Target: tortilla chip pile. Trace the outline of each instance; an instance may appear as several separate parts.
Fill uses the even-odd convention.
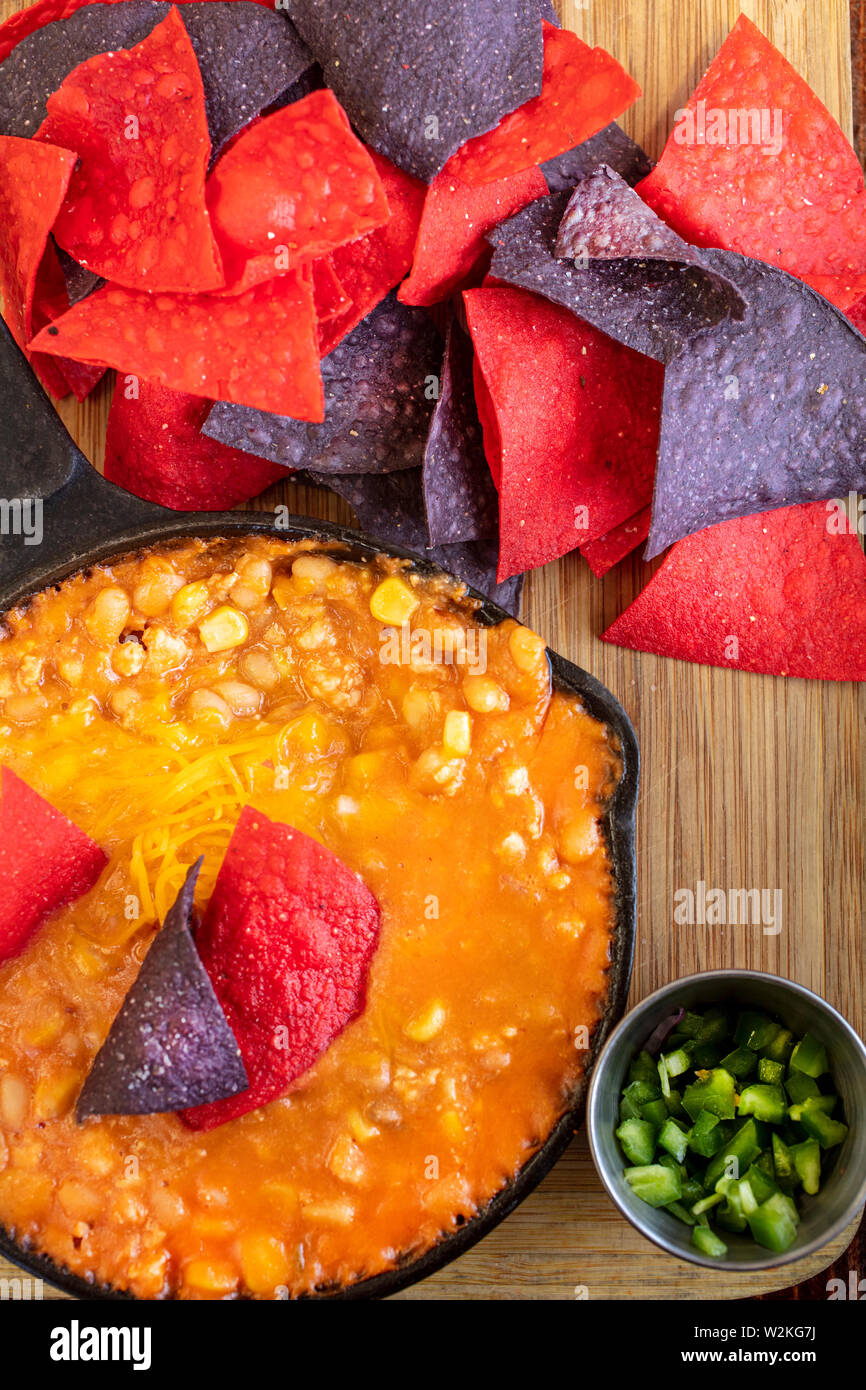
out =
[[[524,572],[578,549],[601,576],[647,540],[647,559],[674,548],[635,606],[604,635],[608,640],[694,661],[827,679],[866,679],[866,652],[851,640],[845,657],[822,621],[844,574],[846,620],[860,631],[866,611],[866,569],[855,526],[840,524],[831,500],[866,490],[866,186],[856,156],[830,113],[749,20],[741,18],[678,121],[656,168],[614,123],[641,93],[613,57],[557,27],[539,0],[463,0],[421,5],[292,0],[277,10],[249,3],[45,0],[0,28],[0,270],[7,322],[50,391],[84,396],[108,368],[119,373],[109,425],[106,475],[144,497],[177,508],[218,509],[255,495],[277,477],[296,472],[346,497],[374,537],[420,551],[515,610]],[[687,641],[676,586],[688,589]]]
[[[369,970],[379,940],[380,906],[357,874],[317,841],[248,807],[237,822],[202,921],[195,910],[195,890],[203,859],[191,865],[177,899],[157,932],[94,1060],[75,1105],[78,1122],[100,1115],[141,1115],[174,1112],[193,1130],[207,1130],[264,1105],[289,1090],[364,1007]],[[93,888],[109,861],[100,847],[5,766],[0,769],[0,869],[6,886],[0,908],[0,963],[19,953],[48,917]]]

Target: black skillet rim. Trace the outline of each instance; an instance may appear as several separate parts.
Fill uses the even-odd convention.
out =
[[[625,1011],[635,948],[636,881],[635,818],[639,776],[639,752],[633,725],[615,697],[591,675],[548,648],[554,685],[579,697],[591,715],[608,725],[619,741],[624,771],[605,814],[604,827],[612,862],[616,913],[605,1007],[592,1035],[589,1060],[563,1114],[537,1149],[514,1175],[472,1219],[440,1236],[435,1244],[414,1257],[409,1250],[392,1268],[345,1285],[324,1287],[295,1301],[377,1299],[388,1297],[422,1280],[466,1252],[506,1218],[529,1195],[553,1167],[584,1120],[589,1079],[604,1042]],[[270,513],[250,511],[199,515],[193,524],[185,513],[130,528],[129,533],[97,544],[0,595],[0,615],[33,595],[105,560],[169,541],[245,533],[269,533],[288,542],[310,540],[343,547],[346,560],[383,556],[410,561],[416,571],[429,576],[444,573],[438,566],[402,547],[378,542],[353,530],[315,519],[290,515],[278,526]],[[20,1268],[79,1300],[142,1302],[126,1291],[91,1283],[39,1253],[20,1246],[0,1226],[0,1254]],[[476,619],[490,627],[514,616],[470,587],[466,597],[477,601]]]

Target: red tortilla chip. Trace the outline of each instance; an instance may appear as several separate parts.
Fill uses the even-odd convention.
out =
[[[229,509],[256,496],[276,481],[286,478],[288,470],[256,455],[222,445],[200,433],[212,403],[204,398],[172,391],[148,381],[119,377],[108,417],[104,477],[141,498],[175,510],[208,511]]]
[[[0,61],[1,63],[23,38],[57,20],[64,19],[90,3],[122,3],[122,0],[36,0],[30,6],[15,13],[0,26]],[[274,0],[255,0],[267,8],[272,8]],[[175,0],[177,4],[183,5],[187,0]]]
[[[637,186],[641,197],[690,243],[734,251],[768,262],[799,276],[848,276],[866,273],[866,191],[860,164],[842,129],[802,78],[747,17],[742,15],[696,90],[653,172]]]
[[[400,288],[398,298],[408,305],[428,306],[444,299],[465,281],[490,250],[484,234],[524,208],[527,204],[548,194],[547,183],[539,168],[533,167],[515,175],[477,187],[466,184],[446,170],[435,178],[427,192],[410,276]]]
[[[23,349],[33,335],[33,306],[39,272],[51,229],[61,208],[76,160],[76,155],[68,150],[18,137],[0,136],[0,287],[2,293],[4,317],[17,344]]]
[[[482,428],[485,456],[495,484],[499,488],[502,466],[502,441],[495,409],[477,355],[473,359],[473,384],[477,411]]]
[[[649,534],[651,518],[651,507],[646,507],[605,535],[581,548],[581,552],[596,577],[602,577],[645,541]]]
[[[854,276],[847,275],[835,276],[800,274],[799,278],[809,285],[843,312],[850,317],[849,311],[866,295],[866,273]]]
[[[16,955],[39,925],[53,912],[92,889],[108,860],[98,845],[4,765],[0,771],[0,902],[0,961]]]
[[[325,323],[344,313],[350,308],[351,302],[334,270],[332,257],[328,256],[312,262],[312,284],[316,316],[319,323]]]
[[[847,312],[847,316],[849,320],[858,330],[862,334],[866,337],[866,293],[862,297],[857,299]]]
[[[484,288],[464,292],[467,318],[479,364],[495,410],[501,440],[499,581],[546,563],[604,535],[650,502],[658,444],[663,374],[661,365],[615,342],[568,311],[520,289]]]
[[[32,330],[34,334],[69,310],[70,304],[66,281],[54,243],[49,238],[37,276],[33,303]],[[105,369],[80,363],[67,358],[54,358],[42,353],[34,354],[32,364],[47,390],[58,399],[64,398],[71,390],[79,402],[88,396],[105,374]]]
[[[544,68],[541,94],[505,116],[494,130],[471,139],[447,162],[444,171],[474,185],[501,179],[547,161],[577,146],[615,120],[641,96],[641,89],[614,58],[601,48],[591,48],[569,31],[544,23]]]
[[[352,131],[345,113],[330,90],[321,88],[250,126],[220,159],[208,183],[207,199],[214,229],[224,260],[229,288],[236,284],[248,287],[351,242],[382,226],[389,218],[388,202],[373,159]]]
[[[130,288],[188,293],[215,290],[225,282],[205,203],[205,179],[210,152],[203,85],[195,54],[178,11],[175,7],[135,48],[100,54],[75,68],[47,102],[48,116],[33,139],[73,149],[81,157],[53,231],[58,244],[94,273]]]
[[[682,660],[761,673],[825,680],[866,681],[866,559],[855,534],[840,533],[833,521],[833,504],[815,503],[745,517],[708,528],[677,543],[642,593],[603,635],[603,641]]]
[[[391,217],[384,225],[350,245],[338,248],[332,255],[332,267],[350,301],[349,307],[329,321],[320,332],[320,352],[324,357],[367,316],[405,276],[411,265],[426,193],[424,184],[399,169],[372,149],[370,154],[383,185]]]
[[[180,1113],[191,1129],[206,1130],[258,1108],[285,1093],[365,1006],[367,973],[379,938],[379,905],[362,880],[328,849],[288,825],[274,822],[248,806],[238,821],[195,943],[240,1049],[250,1083],[247,1092]]]
[[[31,345],[37,350],[133,374],[176,391],[243,404],[304,420],[322,422],[324,408],[314,304],[310,283],[293,271],[235,297],[149,294],[110,284],[76,304],[63,317],[39,333]]]

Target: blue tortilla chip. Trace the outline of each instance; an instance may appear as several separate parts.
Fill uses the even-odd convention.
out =
[[[198,60],[205,92],[207,120],[214,157],[228,139],[280,96],[313,62],[286,14],[246,0],[210,0],[181,5],[181,16]],[[122,3],[85,5],[67,18],[56,20],[22,39],[0,67],[0,134],[32,136],[46,117],[46,101],[76,66],[97,54],[134,47],[168,14],[171,5],[160,0],[126,0]]]
[[[333,491],[346,500],[356,513],[361,527],[371,539],[404,547],[431,561],[479,591],[516,616],[519,610],[524,576],[515,576],[497,585],[498,541],[493,539],[436,547],[429,547],[423,495],[422,470],[417,468],[396,473],[343,476],[310,474],[311,481]]]
[[[541,168],[551,194],[571,191],[577,183],[591,175],[602,163],[613,169],[632,187],[649,174],[653,166],[647,154],[616,123],[612,123],[581,144],[559,156],[542,164]]]
[[[156,936],[94,1062],[78,1098],[76,1116],[79,1122],[92,1115],[115,1114],[133,1115],[170,1112],[235,1095],[247,1089],[249,1084],[239,1048],[196,949],[191,930],[195,885],[202,862],[201,858],[188,872],[183,888]]]
[[[770,265],[726,251],[703,251],[710,269],[736,283],[750,306],[742,323],[726,320],[693,340],[687,351],[666,366],[660,446],[647,559],[691,533],[741,516],[866,491],[866,341],[841,312],[802,282]]]
[[[411,5],[395,0],[386,5],[367,0],[347,7],[344,0],[285,0],[289,15],[323,70],[326,83],[332,88],[364,141],[407,172],[429,183],[452,154],[471,137],[493,130],[503,116],[542,92],[543,48],[539,0],[415,0]]]
[[[306,469],[324,473],[379,473],[421,466],[442,363],[443,342],[426,310],[400,304],[393,291],[348,335],[321,362],[325,399],[325,423],[315,425],[226,402],[216,402],[202,429],[206,436],[293,469]]]
[[[487,235],[494,251],[489,274],[498,281],[532,291],[564,307],[623,344],[665,363],[679,354],[696,335],[732,316],[742,317],[745,308],[737,288],[704,266],[690,261],[628,258],[627,248],[620,259],[587,260],[581,264],[556,258],[555,249],[558,231],[570,199],[565,193],[538,200]]]
[[[438,546],[494,537],[498,534],[498,497],[485,456],[482,431],[476,406],[473,379],[473,352],[471,339],[453,316],[448,325],[439,398],[432,416],[424,457],[423,486],[430,545]]]
[[[70,307],[104,286],[105,280],[79,263],[67,252],[55,243],[56,254],[62,271]]]

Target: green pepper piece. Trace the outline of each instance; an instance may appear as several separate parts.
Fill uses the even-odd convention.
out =
[[[783,1063],[787,1063],[793,1050],[796,1041],[793,1032],[786,1028],[781,1028],[774,1038],[763,1050],[763,1055],[768,1059]]]
[[[669,1116],[663,1097],[657,1099],[640,1106],[640,1117],[653,1125],[657,1131],[663,1126]]]
[[[651,1164],[654,1155],[656,1143],[656,1130],[646,1120],[631,1118],[622,1122],[615,1132],[625,1157],[631,1164],[640,1165]]]
[[[628,1075],[630,1082],[640,1081],[647,1082],[656,1087],[658,1083],[658,1074],[655,1060],[647,1051],[643,1050],[631,1062]]]
[[[761,1057],[758,1062],[758,1082],[780,1086],[784,1083],[785,1067],[783,1062],[772,1060],[766,1057]]]
[[[749,1169],[745,1176],[756,1202],[760,1205],[780,1190],[775,1182],[758,1163],[754,1163]]]
[[[698,1177],[690,1177],[683,1181],[681,1199],[684,1205],[689,1208],[697,1201],[701,1200],[704,1195],[703,1186]]]
[[[704,1015],[702,1025],[697,1035],[697,1043],[717,1043],[723,1041],[731,1035],[731,1019],[727,1012],[720,1008],[710,1008]]]
[[[754,1120],[750,1117],[711,1160],[704,1176],[704,1187],[708,1190],[714,1189],[720,1179],[744,1173],[749,1166],[759,1155],[762,1147],[758,1139],[757,1127]],[[732,1167],[735,1162],[736,1166],[734,1173],[725,1172],[727,1168]]]
[[[770,1124],[780,1124],[785,1118],[787,1109],[785,1093],[780,1086],[772,1085],[754,1084],[745,1088],[741,1094],[738,1109],[738,1115],[754,1115],[757,1119]]]
[[[694,1121],[702,1109],[706,1109],[724,1119],[733,1118],[736,1112],[735,1101],[736,1090],[734,1077],[723,1068],[716,1068],[706,1072],[698,1073],[697,1080],[686,1088],[682,1098],[683,1104],[690,1118]]]
[[[821,1076],[829,1070],[829,1063],[826,1049],[814,1036],[807,1032],[794,1048],[790,1060],[790,1067],[792,1071],[798,1071],[814,1078]]]
[[[680,1200],[682,1192],[682,1181],[677,1167],[670,1168],[661,1164],[652,1164],[632,1167],[625,1169],[624,1176],[637,1197],[654,1207],[667,1206],[670,1202]]]
[[[669,1153],[678,1163],[682,1163],[685,1157],[688,1145],[688,1135],[676,1121],[671,1117],[665,1123],[658,1135],[658,1145]]]
[[[713,1258],[723,1258],[727,1253],[728,1248],[722,1239],[707,1225],[696,1225],[692,1232],[692,1244],[704,1254]]]
[[[778,1133],[774,1132],[772,1136],[772,1154],[774,1168],[777,1180],[781,1182],[786,1179],[793,1179],[795,1175],[794,1165],[790,1150]]]
[[[746,1216],[752,1236],[758,1244],[776,1253],[782,1253],[792,1246],[797,1236],[797,1226],[791,1213],[792,1202],[779,1191]]]
[[[718,1191],[702,1198],[691,1206],[692,1214],[697,1218],[703,1215],[724,1201],[723,1194]]]
[[[670,1095],[663,1100],[666,1107],[668,1114],[678,1119],[685,1118],[686,1113],[683,1107],[682,1098],[677,1090],[672,1089]]]
[[[717,1222],[727,1230],[738,1233],[745,1231],[747,1225],[737,1181],[733,1179],[722,1179],[717,1188],[724,1193],[725,1200],[723,1205],[717,1210]]]
[[[690,1056],[683,1047],[664,1054],[663,1059],[667,1075],[671,1080],[689,1070],[692,1064]]]
[[[679,1220],[687,1225],[692,1226],[695,1224],[695,1219],[687,1208],[679,1201],[675,1201],[666,1205],[665,1209]]]
[[[816,1195],[820,1189],[821,1165],[821,1154],[819,1142],[814,1138],[809,1138],[801,1143],[793,1146],[788,1151],[796,1174],[802,1185],[805,1192],[809,1195]]]
[[[847,1125],[830,1117],[819,1105],[819,1100],[824,1098],[818,1098],[806,1102],[800,1107],[801,1113],[798,1120],[808,1137],[816,1139],[822,1149],[831,1148],[843,1143],[848,1133]]]
[[[802,1123],[802,1114],[806,1108],[816,1111],[820,1111],[829,1116],[835,1107],[838,1098],[834,1095],[819,1095],[812,1097],[808,1097],[805,1101],[788,1107],[787,1116],[796,1123]]]
[[[686,1011],[678,1026],[678,1031],[690,1039],[698,1039],[704,1024],[704,1020],[701,1015],[692,1012]]]
[[[695,1069],[704,1069],[708,1070],[718,1066],[725,1050],[724,1042],[703,1042],[697,1044],[692,1054],[692,1064]]]
[[[631,1118],[637,1119],[642,1118],[641,1107],[648,1102],[658,1098],[660,1094],[657,1082],[658,1078],[656,1073],[655,1084],[640,1080],[629,1083],[623,1091],[620,1106],[620,1116],[623,1120]]]
[[[781,1030],[781,1025],[763,1013],[747,1010],[739,1014],[734,1034],[734,1040],[738,1047],[745,1047],[757,1052],[771,1045]]]
[[[815,1080],[799,1072],[791,1072],[784,1083],[787,1093],[792,1104],[798,1104],[812,1097],[820,1095],[820,1088]]]
[[[666,1099],[670,1098],[671,1092],[670,1079],[667,1070],[665,1059],[662,1055],[658,1060],[657,1067],[662,1097]]]
[[[755,1069],[757,1062],[757,1056],[751,1049],[739,1047],[722,1058],[719,1065],[739,1079],[743,1079],[749,1076]]]
[[[723,1145],[725,1141],[725,1131],[719,1117],[703,1109],[698,1115],[689,1133],[688,1139],[689,1147],[692,1152],[706,1158],[712,1157]]]

